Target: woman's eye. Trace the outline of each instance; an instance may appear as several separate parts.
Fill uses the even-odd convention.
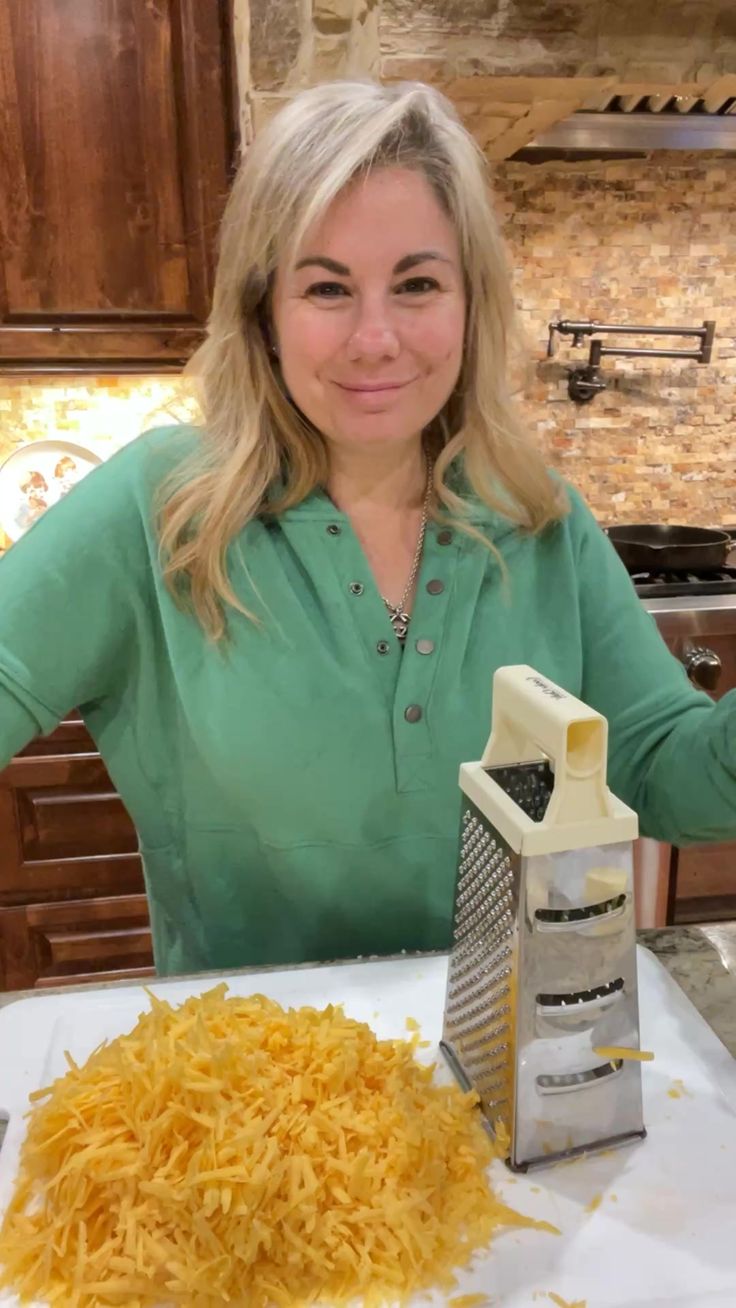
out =
[[[347,289],[344,284],[337,282],[331,282],[323,281],[311,285],[306,291],[306,295],[327,299],[338,298],[347,293]]]
[[[434,279],[430,277],[415,277],[405,280],[397,289],[398,293],[420,294],[427,293],[439,288],[438,282]]]

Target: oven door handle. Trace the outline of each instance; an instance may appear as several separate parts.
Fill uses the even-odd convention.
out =
[[[707,692],[712,692],[716,690],[722,673],[722,662],[718,655],[711,649],[704,646],[692,645],[684,651],[683,661],[688,677],[694,685]]]

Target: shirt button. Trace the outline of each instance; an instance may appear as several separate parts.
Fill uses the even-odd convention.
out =
[[[418,639],[416,642],[416,649],[419,654],[424,655],[428,655],[433,653],[435,646],[434,641],[427,639]]]
[[[432,579],[427,584],[426,589],[429,594],[434,595],[441,594],[444,590],[444,583],[439,579]]]
[[[356,596],[361,596],[364,592],[364,588],[363,584],[357,581],[353,581],[355,582],[350,583],[349,589],[351,593]]]
[[[420,721],[422,717],[422,710],[420,706],[416,704],[411,704],[405,709],[404,716],[407,722],[412,723],[416,723]]]
[[[448,529],[444,529],[438,532],[437,539],[438,544],[443,546],[448,545],[453,541],[453,532]]]
[[[332,536],[338,536],[341,532],[341,527],[337,524],[331,522],[326,529],[328,534]]]
[[[387,655],[390,651],[390,645],[386,640],[381,640],[377,642],[376,648],[379,655]]]

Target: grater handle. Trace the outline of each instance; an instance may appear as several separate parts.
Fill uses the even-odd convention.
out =
[[[615,811],[613,798],[606,783],[608,724],[603,716],[527,665],[497,668],[493,683],[492,731],[482,760],[482,767],[506,766],[540,760],[540,752],[549,759],[555,778],[554,788],[542,825],[555,825],[587,821],[599,817],[612,817]]]

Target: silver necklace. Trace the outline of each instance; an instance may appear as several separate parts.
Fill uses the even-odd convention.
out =
[[[427,458],[427,482],[419,534],[410,572],[405,588],[398,603],[394,604],[383,595],[382,599],[387,609],[393,630],[399,642],[403,644],[406,637],[411,614],[405,609],[420,566],[427,526],[432,485],[432,462]]]

